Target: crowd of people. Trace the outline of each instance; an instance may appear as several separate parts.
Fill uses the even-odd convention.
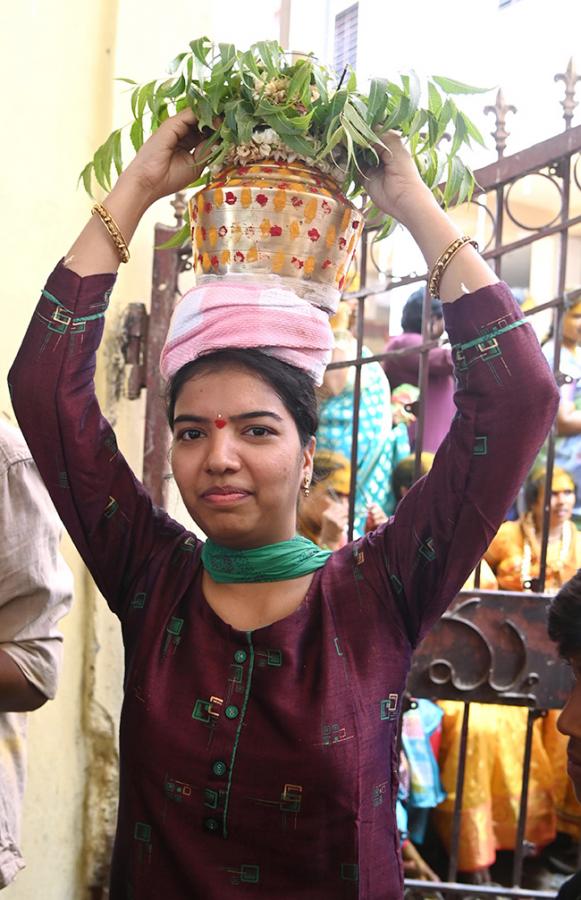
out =
[[[177,305],[160,363],[167,380],[172,472],[187,509],[207,539],[203,541],[157,509],[119,451],[111,428],[101,413],[92,381],[105,312],[119,263],[129,258],[127,245],[147,207],[193,181],[204,142],[189,109],[166,120],[139,152],[47,281],[9,378],[15,413],[53,502],[99,589],[122,626],[126,657],[125,697],[121,716],[119,813],[111,873],[110,899],[238,898],[242,884],[247,896],[400,900],[403,871],[429,880],[438,876],[421,848],[435,833],[445,847],[457,760],[458,708],[406,697],[405,683],[414,649],[466,584],[481,560],[480,586],[530,591],[538,579],[546,480],[535,470],[511,521],[503,521],[558,414],[560,465],[554,470],[549,505],[547,588],[558,593],[549,627],[562,655],[581,669],[581,587],[575,581],[581,546],[574,519],[578,490],[570,443],[581,431],[574,378],[561,398],[533,331],[509,292],[434,200],[398,138],[387,133],[367,189],[377,207],[406,226],[421,248],[442,302],[433,299],[427,333],[431,340],[420,480],[415,479],[416,424],[408,406],[419,386],[423,293],[412,296],[404,308],[403,334],[388,341],[385,368],[374,362],[362,366],[355,471],[352,467],[354,368],[324,368],[357,355],[345,304],[330,323],[306,302],[302,314],[316,338],[289,358],[284,341],[300,299],[269,309],[264,286],[221,283],[194,287]],[[514,790],[522,741],[521,712],[502,707],[511,724],[498,743],[501,712],[486,706],[475,713],[469,753],[460,868],[485,880],[496,851],[514,848]],[[0,672],[7,672],[6,711],[31,710],[53,694],[59,637],[53,627],[71,599],[64,588],[48,587],[42,616],[49,614],[50,628],[21,638],[49,642],[39,665],[18,650],[19,631],[1,633]],[[565,739],[553,720],[534,738],[536,792],[527,833],[540,849],[556,839],[559,814],[574,831],[581,813],[565,775]],[[581,688],[576,686],[558,727],[570,736],[568,770],[579,795],[581,791]],[[236,323],[241,306],[269,320],[268,352]],[[479,365],[479,342],[494,337],[503,366]],[[578,339],[573,308],[565,326],[573,370]],[[14,847],[0,847],[13,866],[4,870],[5,881],[22,865]],[[354,542],[348,536],[349,502],[354,496]],[[438,344],[445,327],[455,352]],[[32,548],[26,563],[34,567],[39,548]],[[466,365],[453,371],[458,353]]]

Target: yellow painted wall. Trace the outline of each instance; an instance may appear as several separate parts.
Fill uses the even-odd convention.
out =
[[[0,144],[0,181],[2,292],[1,304],[3,324],[0,330],[0,410],[9,410],[6,375],[44,280],[86,215],[87,201],[75,189],[76,173],[90,149],[111,119],[111,99],[98,85],[110,83],[114,49],[116,0],[85,4],[67,0],[23,0],[17,4],[0,4],[0,80],[6,87],[3,103],[3,138]],[[63,676],[58,698],[30,717],[29,728],[30,775],[25,805],[23,844],[28,867],[3,894],[8,900],[71,900],[80,898],[85,785],[84,694],[84,661],[88,620],[84,571],[69,544],[64,550],[75,572],[76,602],[73,611],[63,624],[66,644]]]

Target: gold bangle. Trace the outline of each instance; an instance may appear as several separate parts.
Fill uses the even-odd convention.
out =
[[[126,263],[130,257],[128,246],[117,224],[105,207],[101,204],[97,203],[91,208],[91,215],[97,213],[99,217],[111,238],[118,252],[121,262]]]
[[[460,249],[468,244],[472,245],[478,251],[478,245],[476,241],[467,236],[463,236],[453,240],[435,262],[429,277],[428,286],[430,296],[434,299],[438,299],[441,280],[444,272],[454,256]]]

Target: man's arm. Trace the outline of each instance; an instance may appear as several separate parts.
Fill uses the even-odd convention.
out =
[[[9,654],[0,649],[0,713],[13,712],[23,712],[32,711],[41,707],[49,698],[30,683],[22,671]]]
[[[0,424],[0,442],[5,465],[0,470],[0,713],[36,710],[55,695],[62,652],[62,638],[56,626],[58,621],[69,609],[72,599],[72,576],[59,551],[61,526],[43,482],[18,432]]]

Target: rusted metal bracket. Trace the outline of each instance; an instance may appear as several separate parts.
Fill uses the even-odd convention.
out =
[[[127,398],[131,400],[138,399],[147,382],[147,346],[149,327],[149,317],[144,303],[134,302],[128,305],[122,325],[122,353],[126,366],[130,366],[127,382]]]

